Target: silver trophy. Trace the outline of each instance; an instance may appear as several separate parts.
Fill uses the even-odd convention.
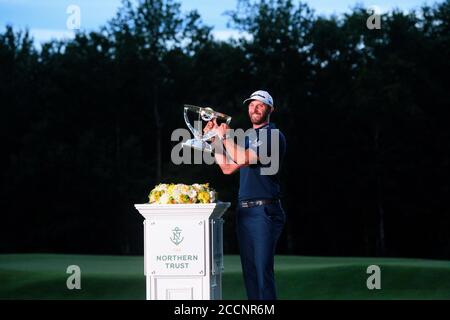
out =
[[[213,149],[209,141],[218,134],[215,130],[211,130],[205,134],[203,134],[203,127],[202,120],[208,122],[214,119],[220,120],[224,121],[228,126],[231,121],[231,117],[222,113],[214,111],[212,108],[206,107],[202,107],[191,105],[184,104],[184,118],[187,126],[192,133],[194,138],[188,140],[182,144],[182,147],[189,147],[197,150],[204,151],[212,153]],[[196,120],[194,126],[190,122],[188,115],[189,111],[198,114],[198,120]]]

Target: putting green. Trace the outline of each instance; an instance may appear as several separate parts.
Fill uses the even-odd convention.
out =
[[[412,259],[307,257],[299,256],[276,256],[276,278],[279,299],[450,299],[450,261]],[[60,254],[1,254],[0,259],[0,299],[145,299],[145,281],[143,273],[143,257],[137,256],[64,255]],[[225,270],[222,283],[224,299],[246,299],[239,259],[239,256],[224,256]],[[81,270],[81,290],[67,290],[66,281],[69,276],[66,272],[68,265],[78,265]],[[381,290],[368,290],[366,284],[367,278],[371,275],[366,273],[368,265],[378,265],[381,270]]]

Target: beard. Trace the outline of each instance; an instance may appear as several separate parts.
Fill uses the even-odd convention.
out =
[[[267,121],[270,113],[269,110],[266,110],[262,112],[257,112],[249,113],[250,121],[251,119],[252,124],[258,125],[263,123]]]

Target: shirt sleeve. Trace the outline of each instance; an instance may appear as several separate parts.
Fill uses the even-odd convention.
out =
[[[268,166],[266,158],[267,158],[271,159],[273,154],[277,152],[279,159],[283,159],[286,149],[286,143],[284,135],[277,129],[268,129],[266,130],[261,130],[259,136],[257,145],[253,149],[257,154],[260,165],[263,161]],[[262,158],[265,158],[262,162],[261,160]]]
[[[256,135],[246,135],[244,142],[244,146],[245,150],[249,149],[254,151],[258,157],[258,165],[268,165],[268,162],[271,157],[273,152],[277,152],[281,160],[283,158],[286,150],[286,143],[284,135],[277,129],[260,129]],[[273,137],[274,141],[272,141],[272,135]]]

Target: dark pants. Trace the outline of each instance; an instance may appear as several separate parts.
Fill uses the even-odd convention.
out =
[[[247,294],[249,300],[276,300],[276,295],[274,272],[274,257],[276,245],[285,223],[285,214],[280,203],[275,203],[246,208],[238,207],[237,216],[237,235],[239,243],[241,261]]]

